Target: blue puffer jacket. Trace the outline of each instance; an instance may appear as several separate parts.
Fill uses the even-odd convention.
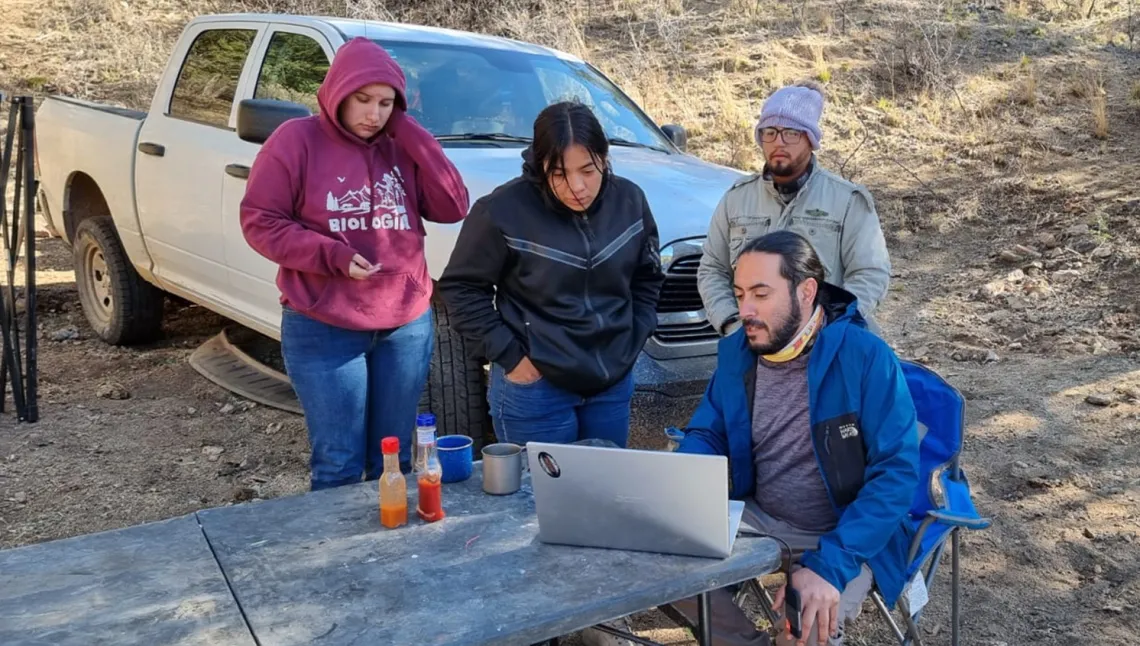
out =
[[[867,330],[852,294],[825,284],[823,292],[828,321],[815,342],[808,363],[810,422],[815,454],[831,500],[840,519],[836,528],[821,538],[818,549],[803,554],[802,563],[842,591],[867,562],[887,603],[893,607],[904,585],[908,550],[913,533],[905,519],[918,486],[918,438],[915,408],[897,357],[886,343]],[[743,328],[719,342],[718,367],[678,449],[682,452],[728,456],[731,473],[731,496],[737,500],[753,495],[755,484],[751,422],[757,358],[748,346]]]

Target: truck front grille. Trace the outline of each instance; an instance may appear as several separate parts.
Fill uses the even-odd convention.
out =
[[[666,279],[662,288],[657,310],[659,314],[694,313],[699,312],[703,315],[704,306],[698,290],[696,276],[700,261],[700,255],[690,255],[676,259],[666,270]],[[699,320],[691,320],[675,323],[659,323],[654,335],[660,343],[694,343],[718,340],[718,334],[702,315]]]
[[[663,343],[692,343],[713,340],[717,340],[718,336],[711,324],[705,321],[698,323],[674,325],[659,325],[655,333],[656,338]]]
[[[700,262],[700,256],[688,256],[675,260],[666,271],[666,278],[662,288],[657,310],[660,313],[693,312],[704,308],[697,286],[696,272]]]

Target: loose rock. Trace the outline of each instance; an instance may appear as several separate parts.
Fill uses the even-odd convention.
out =
[[[257,495],[256,490],[248,487],[241,487],[234,490],[232,497],[235,502],[243,502],[253,500]]]
[[[1092,394],[1086,397],[1085,402],[1093,406],[1104,407],[1111,405],[1113,403],[1113,399],[1110,395],[1098,394]]]
[[[1018,245],[1014,248],[1014,252],[1018,254],[1023,258],[1030,259],[1040,258],[1041,254],[1035,249],[1022,245]]]
[[[125,400],[131,398],[131,394],[123,385],[113,382],[105,382],[98,387],[96,391],[96,395],[101,398],[115,400]]]
[[[999,259],[1003,262],[1010,264],[1016,264],[1020,263],[1024,260],[1023,256],[1012,250],[1004,250],[999,255]]]
[[[1087,254],[1095,250],[1100,246],[1098,242],[1091,237],[1083,237],[1071,243],[1072,248],[1079,253],[1083,254]]]
[[[224,451],[224,448],[219,446],[206,446],[202,448],[202,454],[205,455],[210,462],[216,462]]]
[[[1006,286],[1003,281],[997,280],[986,284],[981,287],[978,292],[979,296],[982,300],[992,300],[996,299],[1006,292]]]
[[[50,339],[55,342],[61,342],[71,340],[79,339],[79,333],[77,329],[73,327],[67,327],[51,333]]]

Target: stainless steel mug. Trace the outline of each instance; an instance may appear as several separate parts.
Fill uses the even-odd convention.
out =
[[[496,495],[506,495],[514,493],[520,489],[523,466],[523,446],[511,443],[498,443],[485,446],[482,450],[483,464],[483,489],[486,493]]]

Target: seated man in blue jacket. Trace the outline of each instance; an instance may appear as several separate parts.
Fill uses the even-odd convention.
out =
[[[809,242],[798,234],[784,229],[747,242],[735,267],[734,287],[743,327],[720,342],[717,369],[679,447],[680,452],[728,456],[731,498],[746,500],[745,521],[760,531],[782,538],[800,555],[791,581],[802,597],[803,637],[799,644],[841,644],[845,622],[855,619],[874,580],[892,606],[902,590],[911,534],[905,520],[918,484],[918,439],[915,409],[897,358],[887,344],[868,330],[852,295],[823,281],[825,270]],[[765,645],[768,640],[733,603],[729,589],[711,595],[714,645]],[[692,598],[673,605],[690,620],[696,619],[696,601]],[[783,586],[776,595],[776,610],[782,610]]]

